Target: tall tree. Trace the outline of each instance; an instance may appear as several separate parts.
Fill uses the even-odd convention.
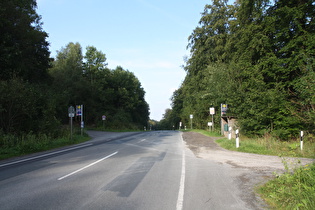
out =
[[[1,1],[0,4],[0,62],[0,80],[6,80],[14,78],[20,78],[26,81],[38,83],[47,81],[48,77],[47,70],[49,66],[50,58],[49,60],[50,53],[48,49],[49,44],[46,40],[48,34],[42,30],[41,25],[40,17],[36,12],[36,0],[13,0],[11,1]]]
[[[50,73],[54,79],[54,83],[53,87],[56,94],[57,108],[57,114],[66,122],[68,117],[64,113],[68,106],[72,105],[83,104],[87,99],[90,95],[91,88],[89,87],[90,83],[84,79],[83,74],[83,58],[81,45],[78,43],[74,43],[70,42],[65,48],[61,48],[58,52],[52,68],[50,69]]]
[[[0,1],[0,82],[0,129],[6,133],[23,134],[21,133],[36,132],[50,133],[55,129],[58,124],[54,117],[54,104],[49,90],[47,86],[51,79],[48,75],[47,70],[51,61],[49,57],[50,53],[48,49],[47,33],[42,30],[41,25],[40,17],[36,12],[36,0],[13,0],[11,1]]]
[[[106,59],[106,55],[100,51],[97,50],[96,47],[92,46],[88,46],[86,49],[86,53],[84,57],[85,61],[84,66],[84,70],[86,75],[89,79],[91,83],[93,83],[95,79],[96,75],[97,72],[101,71],[107,66]]]

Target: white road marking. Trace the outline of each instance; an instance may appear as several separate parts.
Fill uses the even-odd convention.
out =
[[[19,163],[25,162],[27,161],[34,160],[45,157],[50,156],[56,154],[62,153],[64,152],[73,150],[81,148],[86,147],[93,145],[92,143],[88,143],[90,144],[85,144],[80,146],[68,148],[69,149],[60,150],[58,151],[45,154],[32,157],[23,159],[8,163],[2,164],[1,163],[0,168],[6,166],[13,165]]]
[[[140,143],[144,141],[146,141],[146,139],[143,139],[138,142],[139,143]]]
[[[114,155],[115,155],[119,152],[117,151],[109,155],[94,162],[88,165],[77,170],[62,177],[58,178],[58,182],[59,181],[63,179],[75,174],[81,171],[94,165],[100,162],[113,156]]]
[[[179,191],[178,196],[176,208],[176,210],[181,210],[183,209],[184,195],[185,179],[185,149],[183,146],[182,159],[182,166],[181,175]],[[182,134],[181,136],[181,140],[182,144],[183,144]]]

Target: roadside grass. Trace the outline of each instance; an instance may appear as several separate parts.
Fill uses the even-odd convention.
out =
[[[296,167],[293,171],[289,169],[289,165],[286,161],[282,161],[286,170],[283,174],[275,174],[275,178],[269,181],[263,185],[256,188],[256,192],[259,193],[260,197],[264,199],[271,209],[315,209],[315,163],[308,165]],[[235,139],[228,140],[227,138],[221,138],[215,141],[221,146],[226,149],[235,151],[267,155],[273,155],[283,157],[290,157],[315,158],[315,140],[313,136],[305,137],[303,149],[301,152],[299,139],[288,141],[281,141],[268,136],[261,138],[252,138],[240,137],[240,147],[236,149],[236,144]],[[205,135],[203,131],[191,130]]]
[[[0,135],[0,160],[29,154],[37,152],[45,151],[65,146],[81,143],[89,140],[90,138],[89,136],[85,135],[82,136],[78,134],[74,134],[72,140],[71,140],[69,135],[65,135],[64,137],[54,138],[48,136],[44,134],[36,135],[32,133],[19,137],[12,135]]]
[[[306,209],[308,210],[315,209],[315,162],[314,164],[302,166],[294,170],[294,173],[290,172],[288,168],[286,168],[286,172],[283,174],[261,186],[257,190],[261,196],[269,205],[270,209]]]
[[[213,137],[222,137],[222,136],[219,132],[213,131],[215,132],[199,129],[189,129],[185,130],[181,130],[179,131],[186,132],[196,132],[202,134],[206,136]]]
[[[300,149],[300,140],[282,141],[278,140],[271,137],[258,138],[254,138],[240,137],[240,147],[236,149],[235,139],[228,140],[227,138],[221,138],[216,141],[220,146],[226,149],[236,151],[242,152],[259,154],[268,155],[272,155],[284,157],[294,157],[311,158],[315,158],[315,143],[314,139],[310,138],[305,138],[303,146],[303,150]]]

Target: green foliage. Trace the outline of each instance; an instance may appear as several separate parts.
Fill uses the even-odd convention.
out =
[[[277,209],[315,209],[315,202],[314,198],[315,194],[315,164],[300,167],[295,169],[293,173],[290,172],[286,166],[287,170],[284,174],[279,176],[275,179],[270,181],[263,186],[258,189],[264,199],[269,203],[270,207]]]
[[[54,117],[55,111],[53,100],[50,94],[51,92],[45,86],[39,85],[35,85],[15,79],[16,80],[0,81],[0,99],[1,103],[0,116],[0,125],[2,129],[5,133],[12,133],[19,134],[25,132],[43,132],[49,134],[53,134],[57,132],[56,130],[60,124],[58,122]]]
[[[171,130],[178,129],[179,127],[179,122],[178,122],[173,119],[172,120],[173,113],[172,115],[173,111],[170,109],[166,109],[165,112],[164,116],[163,114],[163,119],[157,124],[156,129],[163,130]],[[175,126],[176,124],[176,128]]]
[[[41,83],[49,80],[48,75],[46,70],[49,66],[50,58],[49,60],[48,42],[46,41],[47,33],[43,31],[41,27],[40,16],[36,14],[36,0],[13,0],[11,1],[1,1],[0,4],[0,62],[0,80],[8,80],[16,78],[20,78],[31,83]]]
[[[234,5],[228,5],[226,0],[216,0],[210,5],[206,5],[198,26],[189,38],[188,46],[191,51],[191,57],[187,60],[185,68],[187,74],[185,80],[172,97],[172,115],[177,116],[175,123],[181,121],[185,124],[189,124],[189,115],[194,113],[194,126],[203,129],[209,119],[208,111],[211,106],[215,107],[218,114],[221,103],[226,103],[230,106],[227,115],[237,117],[242,133],[251,136],[262,136],[268,133],[279,139],[289,139],[297,136],[299,130],[307,130],[314,133],[315,111],[314,106],[315,85],[314,69],[315,41],[314,20],[315,6],[311,0],[301,2],[277,0],[273,5],[268,0],[258,1],[239,1]],[[219,123],[219,115],[215,115],[215,123]]]

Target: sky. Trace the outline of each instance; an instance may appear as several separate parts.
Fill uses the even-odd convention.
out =
[[[107,62],[110,69],[120,66],[129,71],[134,73],[139,80],[146,93],[145,98],[150,108],[150,119],[161,120],[166,109],[171,107],[171,97],[174,91],[179,88],[186,74],[181,66],[185,64],[183,58],[190,55],[189,49],[187,51],[188,38],[197,26],[204,8],[205,4],[211,4],[211,0],[88,0],[37,0],[37,13],[42,16],[43,30],[49,34],[48,40],[50,44],[51,57],[55,57],[58,50],[66,46],[69,42],[80,43],[84,54],[87,46],[94,46],[100,51],[106,54]]]

